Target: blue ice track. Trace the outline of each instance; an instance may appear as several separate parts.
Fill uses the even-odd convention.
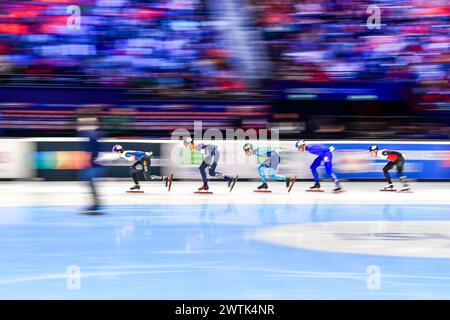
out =
[[[395,257],[325,252],[280,246],[254,240],[248,236],[249,232],[277,225],[335,221],[365,221],[450,220],[450,205],[406,206],[402,205],[220,205],[138,205],[134,206],[106,206],[104,215],[94,216],[80,215],[80,207],[58,206],[7,207],[0,212],[0,299],[412,299],[450,299],[450,259]],[[378,265],[383,267],[382,287],[377,290],[368,290],[366,268],[370,265]],[[71,265],[79,266],[82,275],[79,290],[67,288],[67,268]]]

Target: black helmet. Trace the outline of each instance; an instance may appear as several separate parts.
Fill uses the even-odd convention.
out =
[[[249,143],[247,143],[243,146],[243,150],[245,151],[248,150],[253,149],[253,145]]]
[[[379,149],[377,145],[373,145],[369,147],[369,151],[377,151]]]

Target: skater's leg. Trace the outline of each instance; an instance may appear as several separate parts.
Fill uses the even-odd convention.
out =
[[[400,157],[397,161],[396,165],[397,169],[398,177],[401,182],[405,188],[406,187],[408,186],[408,185],[406,177],[403,172],[404,165],[404,161],[405,162],[403,157]]]
[[[262,164],[258,167],[258,172],[260,176],[261,182],[264,183],[262,184],[267,183],[267,182],[265,174],[265,170],[267,169],[267,165],[264,163]]]
[[[268,189],[267,181],[266,176],[266,172],[265,172],[268,167],[266,163],[262,163],[258,168],[258,172],[260,176],[260,179],[262,183],[257,189],[261,190],[266,189]]]
[[[151,172],[151,158],[148,156],[147,156],[143,158],[142,165],[143,169],[143,173],[145,180],[150,181],[162,181],[167,178],[164,176],[152,175]]]
[[[335,184],[339,184],[339,182],[336,175],[333,171],[332,167],[332,163],[330,162],[325,162],[325,168],[326,172],[330,177]]]
[[[220,179],[224,179],[222,180],[227,181],[231,179],[231,177],[224,175],[220,172],[216,171],[217,166],[217,162],[213,162],[209,167],[209,175],[213,177],[219,178]]]
[[[93,205],[92,205],[91,209],[96,209],[99,207],[100,203],[98,194],[95,182],[95,178],[97,177],[98,172],[98,168],[94,167],[90,167],[92,168],[87,169],[88,175],[88,183],[90,188],[93,201]]]
[[[279,181],[286,181],[287,179],[287,177],[280,175],[278,175],[276,170],[272,168],[269,168],[268,171],[268,177],[271,179]]]
[[[386,179],[389,185],[393,184],[392,183],[392,180],[390,174],[389,175],[389,170],[391,170],[393,168],[394,164],[393,162],[388,162],[383,169],[383,172]]]
[[[152,180],[151,177],[151,162],[150,157],[144,157],[142,162],[143,166],[143,173],[145,180]]]
[[[320,166],[323,159],[320,155],[319,157],[316,158],[311,165],[310,168],[315,181],[315,183],[319,183],[319,175],[317,169]]]
[[[213,177],[223,177],[223,175],[219,172],[217,172],[215,171],[217,167],[217,163],[215,162],[213,163],[209,166],[209,175]]]
[[[206,169],[207,169],[209,165],[204,161],[203,161],[200,166],[199,168],[201,175],[204,186],[206,186],[208,183],[207,175],[206,173]]]
[[[97,189],[93,180],[92,178],[89,182],[89,187],[90,185],[91,192],[93,199],[93,205],[94,207],[98,207],[99,205],[99,199],[97,191]]]
[[[137,162],[132,165],[130,170],[131,176],[135,184],[135,185],[139,185],[138,175],[137,177],[137,175],[140,170],[142,170],[143,166],[142,166],[141,162]]]
[[[337,187],[339,186],[339,181],[333,170],[332,163],[332,156],[330,155],[328,155],[324,157],[324,164],[326,172],[330,177]]]

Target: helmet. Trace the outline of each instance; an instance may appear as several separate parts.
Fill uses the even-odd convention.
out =
[[[295,146],[297,149],[301,147],[303,145],[305,145],[305,141],[304,140],[300,140],[296,142]]]
[[[184,145],[186,146],[192,143],[193,143],[193,139],[190,137],[186,137],[183,141]]]
[[[379,149],[377,145],[374,145],[369,147],[369,151],[375,151]]]
[[[248,150],[253,149],[253,145],[249,143],[247,143],[243,146],[243,150],[245,151]]]
[[[112,152],[115,153],[120,152],[118,151],[123,151],[123,147],[122,146],[117,144],[118,145],[116,145],[112,148]]]

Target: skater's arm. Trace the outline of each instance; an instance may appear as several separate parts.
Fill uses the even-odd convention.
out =
[[[134,162],[136,159],[136,151],[131,150],[127,150],[120,154],[120,157],[129,161],[130,161]]]
[[[203,149],[205,149],[205,145],[201,143],[199,145],[198,143],[195,147],[195,150],[199,152],[202,152]]]
[[[400,156],[401,154],[401,153],[396,151],[390,150],[384,149],[386,150],[383,150],[381,151],[382,155],[387,156],[391,155],[395,155]]]
[[[323,147],[319,145],[307,145],[306,148],[307,151],[312,154],[318,155],[323,152]]]
[[[100,165],[104,165],[110,162],[119,160],[121,157],[121,155],[116,153],[106,152],[100,152],[96,158],[95,157],[95,162]]]
[[[270,157],[271,153],[272,153],[273,149],[269,147],[264,147],[262,148],[257,148],[255,151],[255,155],[258,156],[263,156]]]
[[[216,146],[214,145],[199,143],[201,144],[196,145],[196,150],[200,152],[207,152],[212,150],[216,148]]]
[[[140,161],[146,154],[145,152],[139,151],[129,150],[125,150],[121,155],[121,157],[129,161],[133,161],[132,162],[136,161]]]
[[[320,145],[308,145],[306,149],[306,150],[312,154],[319,155],[323,154],[327,152],[331,151],[331,152],[335,150],[335,148],[334,146],[328,147]]]
[[[195,150],[206,156],[208,156],[210,152],[210,145],[205,144],[201,143],[201,144],[196,145]]]
[[[383,159],[387,159],[387,160],[392,162],[396,162],[398,158],[402,156],[403,155],[399,152],[385,149],[380,151],[380,155],[379,157]]]
[[[216,148],[213,148],[211,151],[210,155],[211,159],[211,163],[212,165],[215,161],[216,153]]]

